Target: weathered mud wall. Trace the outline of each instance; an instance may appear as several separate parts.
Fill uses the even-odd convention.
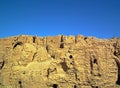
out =
[[[61,35],[52,37],[50,36],[44,37],[44,38],[36,36],[30,36],[22,35],[20,36],[10,37],[8,38],[0,39],[0,88],[115,88],[120,85],[120,38],[106,39],[99,39],[91,37],[85,37],[80,35],[73,37],[75,36],[67,36]]]

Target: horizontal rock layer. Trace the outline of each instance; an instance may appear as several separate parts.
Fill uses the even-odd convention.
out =
[[[120,38],[104,39],[99,39],[92,37],[85,37],[81,35],[73,36],[63,36],[65,35],[51,36],[43,37],[33,36],[19,35],[21,36],[17,36],[0,39],[0,88],[115,88],[119,87],[120,83]]]

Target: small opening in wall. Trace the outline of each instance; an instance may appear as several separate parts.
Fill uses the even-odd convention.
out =
[[[55,55],[51,55],[51,58],[55,59]]]
[[[94,59],[93,63],[96,64],[97,64],[97,59]]]
[[[71,59],[74,57],[71,55],[68,57]]]
[[[64,43],[61,43],[60,46],[60,48],[64,48]]]
[[[98,86],[92,86],[92,88],[98,88]]]
[[[23,82],[19,81],[19,85],[20,84]]]
[[[34,44],[36,40],[36,36],[33,36],[33,42]]]
[[[77,88],[76,84],[75,86],[74,84],[74,88]]]
[[[58,88],[58,84],[53,84],[53,88]]]
[[[64,40],[64,36],[62,34],[61,38],[61,42],[65,41]]]

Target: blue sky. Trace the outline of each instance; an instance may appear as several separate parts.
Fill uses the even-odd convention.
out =
[[[103,38],[120,37],[120,0],[0,0],[0,38],[4,38],[5,37],[18,35],[25,34],[29,35],[48,36],[54,36],[59,34],[70,35],[76,35],[81,34],[85,36],[94,36],[99,38]]]

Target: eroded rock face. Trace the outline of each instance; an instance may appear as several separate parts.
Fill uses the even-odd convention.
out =
[[[75,36],[77,37],[71,36],[67,36],[61,35],[52,37],[50,36],[42,38],[42,37],[35,36],[31,36],[21,35],[23,36],[18,36],[1,39],[0,40],[0,88],[115,88],[120,85],[120,38],[106,39],[99,39],[91,37],[85,37],[81,35]]]

